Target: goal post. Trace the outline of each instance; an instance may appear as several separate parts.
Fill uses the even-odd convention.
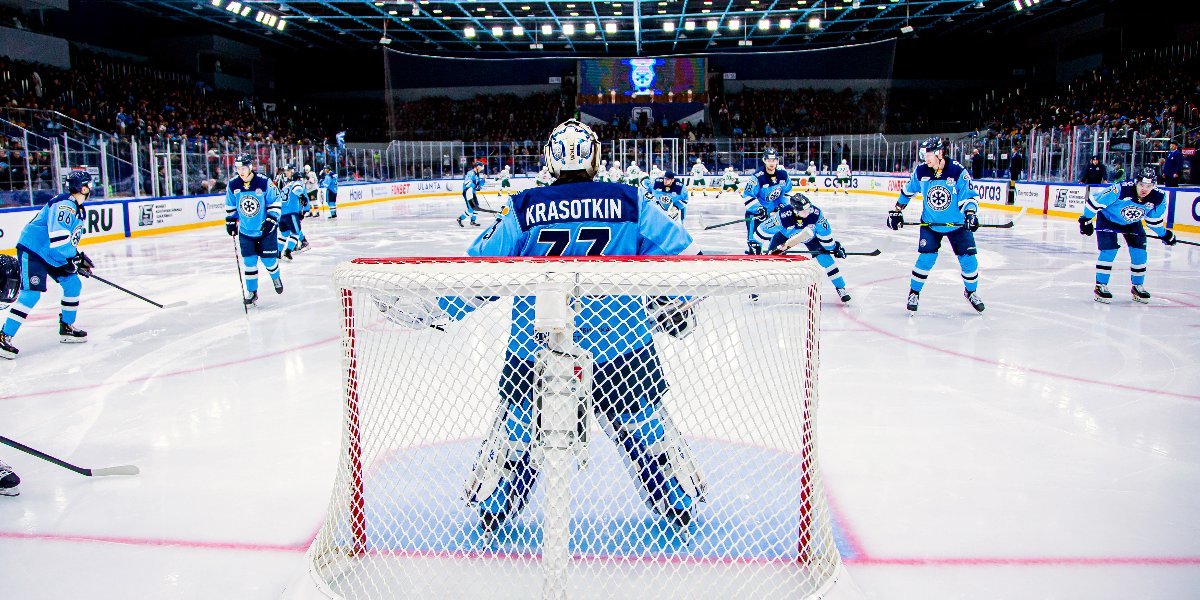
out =
[[[793,257],[403,258],[358,259],[335,270],[342,311],[343,418],[340,457],[327,516],[306,557],[308,574],[301,585],[329,598],[567,598],[824,597],[843,573],[816,452],[821,281],[825,276],[815,262]]]

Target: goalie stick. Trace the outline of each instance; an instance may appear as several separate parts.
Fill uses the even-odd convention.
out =
[[[124,465],[94,469],[90,469],[77,466],[0,435],[0,442],[21,451],[64,468],[85,476],[103,476],[136,475],[141,471],[134,465]]]
[[[164,305],[156,302],[138,294],[119,285],[92,273],[90,273],[83,276],[91,278],[117,289],[123,292],[146,302],[160,308],[172,308],[181,307],[187,305],[187,301],[180,301],[171,303]]]

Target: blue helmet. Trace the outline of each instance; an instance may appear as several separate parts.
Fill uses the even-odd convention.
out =
[[[944,150],[944,141],[939,137],[934,136],[926,139],[921,145],[924,152],[932,152],[940,150]]]
[[[240,153],[235,156],[234,166],[235,168],[244,166],[248,167],[252,167],[254,162],[251,154],[247,153]]]
[[[789,202],[796,211],[801,211],[811,206],[811,201],[803,194],[797,193],[790,196]]]
[[[764,162],[771,159],[778,160],[778,155],[775,149],[771,147],[767,147],[762,154],[762,159]]]
[[[81,193],[83,186],[87,185],[90,188],[95,186],[95,181],[91,174],[85,170],[75,170],[68,174],[66,178],[67,187],[70,193]]]
[[[1157,184],[1157,172],[1152,166],[1145,166],[1140,169],[1134,179],[1136,183],[1152,184],[1151,185]]]
[[[664,172],[663,178],[666,179],[674,179],[676,176],[674,172],[670,170],[668,170]]]

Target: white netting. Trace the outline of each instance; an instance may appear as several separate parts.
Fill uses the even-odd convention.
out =
[[[343,302],[344,442],[328,516],[308,555],[310,574],[320,590],[333,598],[818,598],[837,576],[840,565],[814,446],[821,269],[811,262],[780,258],[696,258],[686,259],[362,259],[335,271]]]

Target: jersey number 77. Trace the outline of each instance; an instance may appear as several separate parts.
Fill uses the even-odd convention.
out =
[[[581,227],[575,237],[576,242],[588,242],[589,246],[584,254],[588,256],[602,256],[611,239],[611,229],[607,227]],[[562,256],[572,241],[572,229],[565,229],[547,228],[539,231],[537,241],[541,244],[550,244],[544,256]]]

